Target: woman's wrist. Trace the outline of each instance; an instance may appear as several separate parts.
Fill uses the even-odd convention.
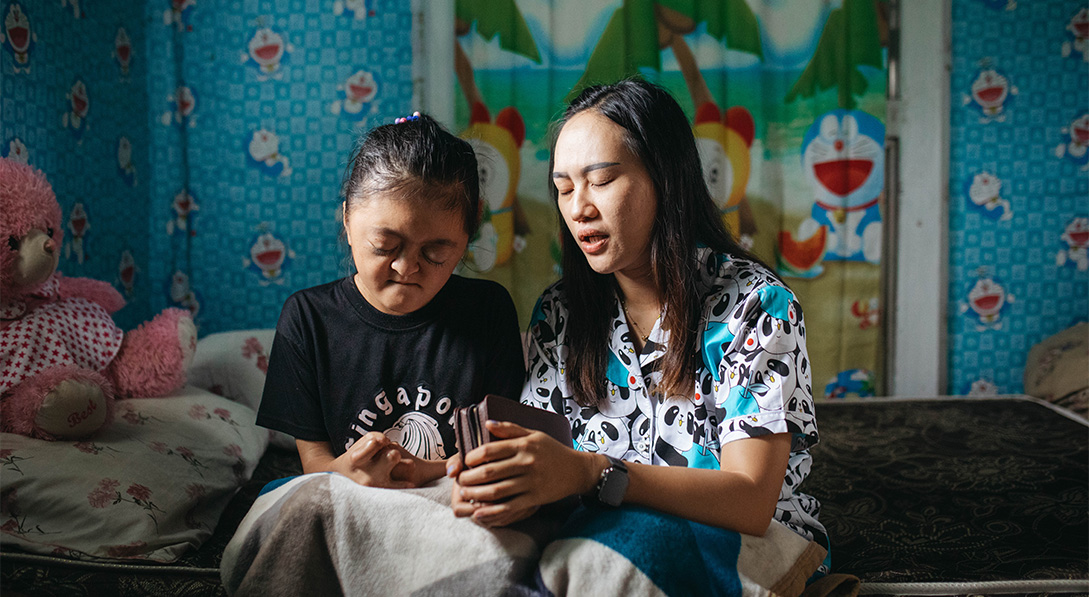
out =
[[[607,458],[602,454],[587,452],[577,452],[584,455],[584,472],[582,476],[582,481],[577,494],[580,495],[591,493],[596,489],[603,472],[610,464]]]

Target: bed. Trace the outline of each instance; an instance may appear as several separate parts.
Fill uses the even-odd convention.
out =
[[[1089,594],[1089,428],[1085,419],[1043,401],[1022,396],[988,398],[875,399],[819,402],[817,412],[822,441],[814,450],[814,467],[802,489],[821,499],[821,518],[830,531],[834,572],[857,576],[862,594],[946,595],[981,594]],[[49,595],[223,595],[218,566],[225,546],[266,482],[301,473],[301,465],[287,438],[272,436],[219,506],[214,522],[195,547],[164,564],[141,557],[92,558],[73,552],[37,553],[11,541],[10,529],[4,531],[0,567],[0,584],[6,594]],[[272,330],[223,333],[202,339],[192,377],[201,391],[224,396],[241,409],[255,407],[263,377],[262,358],[271,344]],[[9,488],[10,471],[3,469],[0,479]]]

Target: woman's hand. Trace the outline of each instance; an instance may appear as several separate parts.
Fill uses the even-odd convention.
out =
[[[475,521],[486,526],[504,526],[531,516],[540,506],[592,489],[600,472],[606,465],[605,459],[589,453],[579,452],[558,442],[543,432],[529,430],[510,422],[487,421],[486,428],[496,439],[469,452],[465,457],[465,464],[473,468],[453,472],[456,482],[453,489],[452,506],[456,516],[472,516]]]

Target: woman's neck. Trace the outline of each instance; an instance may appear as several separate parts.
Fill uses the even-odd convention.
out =
[[[653,277],[650,273],[636,277],[630,277],[617,271],[614,276],[622,300],[626,303],[626,307],[632,313],[646,313],[650,312],[659,313],[662,307],[661,294]]]

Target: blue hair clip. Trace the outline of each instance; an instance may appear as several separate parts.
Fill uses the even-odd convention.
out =
[[[417,111],[410,116],[397,118],[394,123],[397,124],[403,123],[407,121],[415,121],[419,119],[420,113]]]

